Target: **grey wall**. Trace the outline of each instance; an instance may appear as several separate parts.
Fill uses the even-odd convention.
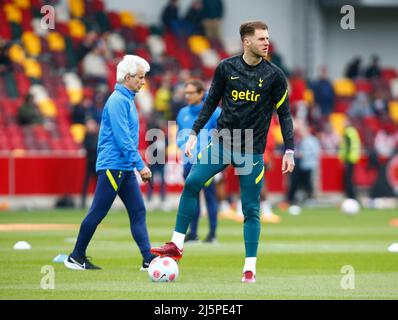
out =
[[[361,55],[367,64],[370,56],[377,51],[383,64],[398,68],[398,8],[391,7],[386,9],[370,8],[355,8],[356,18],[356,30],[343,30],[340,26],[341,15],[339,7],[320,8],[318,0],[224,0],[225,8],[225,16],[222,27],[224,43],[234,43],[235,47],[240,48],[239,29],[240,23],[246,20],[264,20],[269,26],[271,39],[282,56],[286,65],[290,68],[298,67],[307,68],[308,75],[312,77],[316,75],[319,65],[326,63],[329,67],[330,73],[333,78],[337,78],[341,76],[348,61],[355,55]],[[106,6],[108,10],[128,10],[133,11],[139,20],[149,24],[158,24],[161,12],[168,0],[106,0]],[[180,0],[181,13],[185,13],[192,0]]]
[[[362,57],[366,66],[369,62],[370,57],[374,52],[379,55],[383,66],[390,66],[398,69],[398,8],[381,9],[373,8],[359,8],[355,10],[356,30],[342,30],[340,27],[340,20],[339,9],[324,11],[325,29],[325,59],[329,66],[332,77],[338,77],[342,74],[347,63],[353,56],[358,55]]]

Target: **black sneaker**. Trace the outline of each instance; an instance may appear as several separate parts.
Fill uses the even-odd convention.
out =
[[[74,270],[98,270],[102,269],[101,267],[97,266],[92,263],[91,262],[88,257],[76,258],[74,258],[69,255],[68,259],[64,260],[64,265],[68,268]]]
[[[199,237],[196,235],[194,235],[190,233],[188,233],[185,238],[184,242],[190,242],[192,243],[199,242]]]
[[[146,261],[144,260],[140,269],[140,271],[147,271],[150,264],[152,260],[156,258],[157,256],[153,254],[151,254],[151,258],[150,256],[149,260]]]
[[[213,243],[217,242],[216,236],[214,235],[208,234],[206,238],[202,241],[205,243]]]

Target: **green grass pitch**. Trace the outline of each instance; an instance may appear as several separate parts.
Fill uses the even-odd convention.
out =
[[[398,228],[390,226],[389,221],[398,216],[395,211],[362,210],[358,216],[345,216],[336,209],[304,209],[299,217],[282,213],[282,223],[275,225],[263,224],[257,265],[257,284],[240,284],[244,255],[242,224],[229,220],[219,220],[218,244],[192,244],[185,247],[184,257],[179,264],[180,276],[175,283],[152,283],[146,272],[139,271],[142,260],[137,247],[130,234],[127,214],[123,211],[112,210],[99,227],[88,249],[88,255],[93,257],[93,262],[101,266],[103,271],[74,271],[67,269],[61,264],[51,261],[59,253],[69,254],[79,230],[27,231],[0,232],[0,300],[11,299],[145,299],[153,300],[182,299],[202,300],[245,299],[398,299],[398,253],[387,252],[388,245],[398,241]],[[0,224],[33,223],[79,224],[85,215],[85,211],[70,211],[24,212],[0,212]],[[156,212],[148,212],[147,220],[152,245],[158,245],[170,240],[175,220],[175,212]],[[56,288],[47,290],[40,288],[43,275],[40,270],[46,265],[54,266]],[[343,289],[341,285],[347,275],[341,271],[346,264],[353,267],[355,289]],[[30,251],[15,251],[12,246],[21,239],[33,245]],[[200,221],[200,237],[204,238],[207,231],[207,218]]]

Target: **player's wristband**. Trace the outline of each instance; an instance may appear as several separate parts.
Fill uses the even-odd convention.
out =
[[[285,152],[285,154],[294,154],[294,150],[290,149],[286,149]]]

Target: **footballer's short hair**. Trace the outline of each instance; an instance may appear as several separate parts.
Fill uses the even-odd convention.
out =
[[[205,85],[203,81],[199,79],[190,79],[185,82],[185,87],[188,87],[186,86],[191,85],[195,87],[197,91],[197,92],[201,92],[205,91]]]
[[[134,55],[125,55],[122,60],[118,63],[117,68],[117,74],[116,78],[117,82],[123,82],[127,74],[134,75],[132,76],[136,75],[137,71],[137,66],[140,66],[144,68],[145,73],[149,72],[150,68],[150,66],[148,62],[144,59],[138,56]]]
[[[260,21],[248,21],[243,23],[242,23],[240,27],[240,35],[242,42],[245,36],[252,36],[255,32],[255,30],[268,30],[268,27],[264,22]]]

